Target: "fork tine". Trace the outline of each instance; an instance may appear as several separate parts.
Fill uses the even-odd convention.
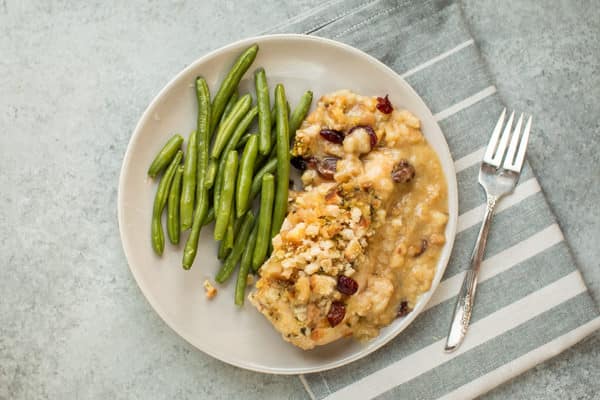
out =
[[[507,169],[511,169],[514,165],[515,154],[516,154],[518,148],[521,129],[524,115],[522,112],[516,124],[512,134],[509,147],[504,161],[503,168]]]
[[[526,124],[519,146],[519,150],[517,156],[513,165],[515,172],[520,172],[522,168],[527,148],[530,131],[532,123],[532,116],[530,116]]]
[[[493,165],[500,166],[504,157],[506,148],[509,140],[513,121],[514,119],[515,112],[513,111],[510,116],[503,131],[498,147],[495,154],[493,158]]]
[[[483,161],[487,163],[493,164],[493,157],[500,134],[504,121],[506,113],[506,108],[504,108],[500,116],[494,129],[483,158]],[[494,166],[499,167],[499,163]]]

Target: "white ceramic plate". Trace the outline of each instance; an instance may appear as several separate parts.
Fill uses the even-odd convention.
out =
[[[182,71],[159,93],[146,110],[135,129],[124,158],[119,183],[118,210],[121,239],[130,268],[142,292],[159,315],[172,329],[197,348],[218,359],[242,368],[269,373],[292,374],[322,371],[343,365],[367,355],[388,342],[408,326],[424,307],[441,279],[453,247],[457,218],[457,187],[453,162],[444,137],[427,106],[408,84],[393,71],[372,57],[352,47],[333,41],[311,36],[297,35],[273,35],[246,39],[229,45],[204,56]],[[219,294],[211,301],[206,300],[202,284],[205,279],[213,279],[219,265],[216,255],[217,247],[212,238],[212,227],[205,228],[202,233],[197,257],[191,271],[181,269],[182,243],[177,248],[166,242],[164,256],[157,257],[150,246],[150,218],[156,184],[147,177],[147,169],[156,153],[171,134],[180,133],[186,138],[196,125],[196,102],[193,84],[197,74],[205,77],[213,94],[232,62],[243,50],[256,41],[260,45],[258,57],[240,84],[241,91],[254,93],[252,72],[258,65],[265,68],[271,86],[278,82],[284,83],[290,104],[294,105],[305,90],[313,90],[316,99],[326,93],[345,88],[364,95],[389,95],[393,105],[410,110],[421,119],[423,133],[438,154],[447,179],[450,216],[446,231],[447,241],[440,258],[431,290],[424,294],[412,313],[382,330],[380,336],[365,345],[347,339],[310,351],[303,351],[283,341],[267,320],[247,302],[240,310],[233,303],[234,279],[219,288]],[[181,238],[184,244],[188,233]]]

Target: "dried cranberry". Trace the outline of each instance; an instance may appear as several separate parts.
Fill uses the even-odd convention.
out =
[[[327,318],[329,322],[331,327],[334,327],[340,323],[341,323],[345,316],[346,311],[345,306],[342,302],[334,301],[331,305],[331,307],[327,315]]]
[[[348,135],[352,134],[354,130],[361,129],[365,130],[368,134],[370,138],[370,141],[371,149],[375,147],[378,139],[376,134],[373,129],[369,126],[365,125],[360,125],[358,126],[352,127],[348,133]]]
[[[379,111],[385,114],[389,114],[393,111],[393,107],[390,101],[389,100],[387,93],[384,98],[380,97],[377,97],[377,102],[378,102],[376,106]]]
[[[413,166],[406,160],[401,160],[393,169],[391,173],[394,182],[401,183],[406,183],[410,181],[414,178],[415,174],[415,170]]]
[[[337,169],[337,163],[338,159],[334,157],[325,157],[317,161],[316,166],[317,171],[321,177],[325,179],[332,180]]]
[[[308,166],[306,161],[303,157],[299,156],[295,156],[290,159],[290,162],[293,167],[301,171],[302,171],[306,170]]]
[[[357,292],[358,288],[358,283],[353,279],[344,275],[340,275],[338,279],[337,286],[338,291],[346,295],[352,295]]]
[[[321,137],[333,143],[340,144],[343,142],[345,136],[343,132],[331,129],[322,129],[320,132]]]
[[[409,308],[408,305],[407,301],[403,301],[400,303],[400,307],[397,314],[397,317],[403,317],[410,313],[413,310]]]

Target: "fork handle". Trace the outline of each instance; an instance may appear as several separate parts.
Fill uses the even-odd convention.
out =
[[[483,258],[488,235],[494,213],[495,206],[498,199],[497,197],[488,195],[486,205],[485,215],[479,232],[471,258],[469,268],[466,272],[464,280],[458,295],[445,347],[445,352],[452,352],[463,342],[468,328],[472,312],[480,268]]]

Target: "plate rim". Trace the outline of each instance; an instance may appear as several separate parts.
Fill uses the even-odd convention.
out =
[[[311,35],[287,33],[252,36],[235,41],[211,51],[196,59],[180,71],[157,93],[146,107],[131,134],[123,159],[119,176],[117,202],[117,218],[121,243],[129,269],[146,300],[166,325],[179,336],[195,348],[220,361],[239,368],[256,372],[279,375],[295,375],[325,371],[340,367],[368,356],[388,343],[404,331],[423,310],[437,289],[449,262],[452,252],[456,235],[458,215],[458,189],[454,161],[445,136],[442,130],[430,109],[421,97],[403,77],[388,66],[369,54],[350,45],[335,40]],[[407,315],[400,325],[385,338],[378,343],[372,342],[361,351],[349,356],[315,367],[289,368],[276,368],[263,366],[232,359],[209,348],[201,348],[194,340],[177,328],[175,324],[167,318],[167,313],[161,307],[129,262],[130,254],[133,250],[125,235],[123,216],[125,205],[124,192],[126,172],[129,166],[132,150],[132,145],[140,134],[141,129],[151,117],[151,111],[170,89],[178,82],[180,78],[206,61],[239,46],[272,40],[287,40],[285,39],[311,41],[339,48],[360,57],[393,75],[422,105],[437,128],[443,140],[442,144],[451,162],[447,167],[443,169],[447,184],[449,217],[446,228],[446,243],[436,266],[436,272],[430,289],[422,295],[413,311]]]

